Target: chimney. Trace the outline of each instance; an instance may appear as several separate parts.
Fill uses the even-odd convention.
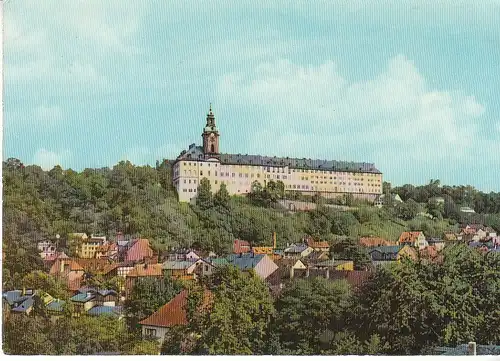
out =
[[[328,279],[329,279],[330,275],[330,270],[328,267],[326,270],[325,278]]]
[[[63,273],[64,271],[64,263],[65,263],[62,259],[60,262],[60,273]]]
[[[273,249],[276,249],[277,247],[276,232],[273,232]]]
[[[92,295],[92,293],[88,291],[86,294],[86,298],[90,298]]]
[[[294,269],[292,266],[290,269],[290,279],[293,279],[294,277]]]
[[[305,278],[309,278],[310,271],[308,266],[306,269],[306,271]]]
[[[467,355],[472,356],[476,356],[476,342],[469,342],[468,344],[467,351]]]

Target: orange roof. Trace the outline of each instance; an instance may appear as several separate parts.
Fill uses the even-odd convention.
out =
[[[330,247],[327,241],[313,241],[315,240],[311,237],[310,237],[308,238],[307,239],[307,245],[312,248],[328,248]]]
[[[161,262],[156,264],[139,264],[135,265],[133,269],[127,274],[127,277],[151,277],[162,276],[163,274],[162,266]]]
[[[147,318],[139,322],[139,324],[161,327],[170,327],[178,325],[185,325],[188,323],[186,309],[188,292],[187,290],[183,290],[170,301],[166,304],[158,309],[157,311]],[[204,297],[203,308],[207,305],[211,299],[211,295],[210,291],[206,290],[204,292]]]
[[[50,269],[49,274],[53,275],[57,275],[61,273],[61,263],[65,264],[64,265],[63,268],[65,268],[69,265],[70,272],[71,271],[83,271],[84,269],[80,263],[73,259],[57,259],[53,264]]]
[[[384,246],[390,246],[395,245],[395,243],[380,237],[361,237],[359,241],[360,244],[365,247]]]
[[[409,242],[414,243],[419,236],[422,232],[420,231],[414,231],[412,232],[404,232],[400,235],[399,240],[400,243],[405,242]]]

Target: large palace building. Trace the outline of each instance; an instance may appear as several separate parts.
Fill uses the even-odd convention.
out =
[[[291,158],[273,157],[256,155],[228,154],[220,153],[219,144],[220,134],[215,123],[215,119],[211,105],[202,134],[203,146],[192,144],[176,158],[173,168],[173,182],[178,194],[180,202],[189,202],[195,197],[200,180],[206,178],[210,181],[212,191],[216,192],[221,184],[225,184],[229,193],[233,195],[242,195],[250,192],[252,183],[257,180],[264,186],[270,180],[283,182],[287,191],[299,191],[303,193],[312,195],[318,193],[327,198],[339,197],[345,194],[352,194],[357,198],[363,198],[373,200],[382,193],[382,174],[372,163],[361,163]]]

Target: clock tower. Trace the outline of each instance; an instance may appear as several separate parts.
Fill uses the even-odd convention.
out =
[[[204,154],[209,155],[214,155],[219,154],[219,133],[215,123],[215,117],[212,111],[212,107],[210,103],[210,108],[206,120],[206,124],[203,130],[202,136],[203,140],[203,148]]]

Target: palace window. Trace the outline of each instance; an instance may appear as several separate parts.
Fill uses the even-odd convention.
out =
[[[203,171],[200,171],[200,176],[203,176]]]
[[[191,184],[191,178],[189,181],[189,184]]]
[[[232,177],[234,178],[235,177],[235,173],[232,173]]]
[[[257,174],[257,178],[260,178],[260,174]]]
[[[248,178],[248,174],[245,174],[245,178]]]
[[[215,176],[217,176],[217,171],[215,171]]]

